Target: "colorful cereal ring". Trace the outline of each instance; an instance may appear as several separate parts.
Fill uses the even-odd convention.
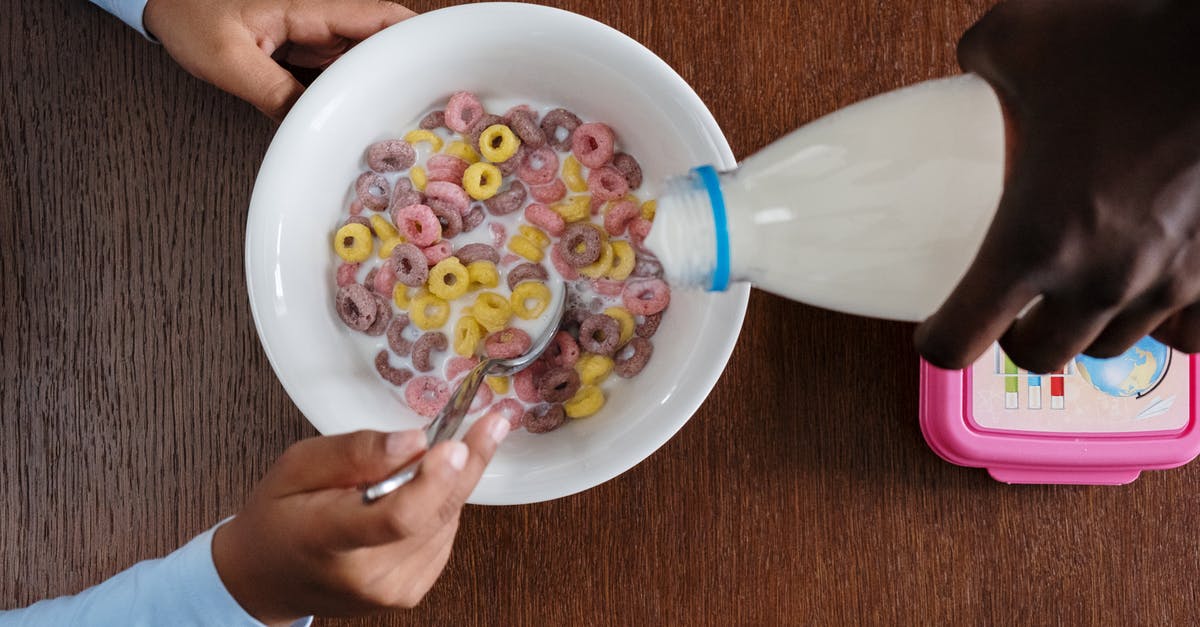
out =
[[[601,168],[612,160],[614,152],[615,136],[612,130],[608,125],[596,122],[579,125],[572,136],[572,153],[581,164],[592,169]]]

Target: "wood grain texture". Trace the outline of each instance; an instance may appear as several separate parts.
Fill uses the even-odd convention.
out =
[[[851,318],[756,294],[730,367],[706,404],[675,438],[637,468],[587,493],[535,506],[466,509],[457,547],[445,575],[418,610],[355,621],[319,621],[324,625],[483,625],[1194,624],[1200,616],[1197,466],[1146,475],[1127,488],[1008,487],[938,460],[923,443],[917,425],[917,368],[908,325]],[[138,561],[165,553],[236,509],[261,473],[288,444],[313,433],[275,379],[255,336],[243,279],[242,236],[253,179],[274,128],[250,107],[186,75],[158,48],[82,0],[6,3],[0,27],[0,326],[0,608],[77,591]],[[763,2],[621,0],[609,3],[567,0],[551,3],[605,21],[645,44],[680,72],[711,108],[740,158],[807,120],[874,93],[953,71],[956,37],[991,4],[984,0],[830,0]],[[419,12],[443,3],[413,2]]]

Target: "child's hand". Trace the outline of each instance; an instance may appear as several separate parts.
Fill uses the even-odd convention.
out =
[[[320,68],[329,64],[356,43],[384,28],[414,15],[409,9],[385,0],[149,0],[143,15],[143,22],[149,32],[159,39],[172,57],[187,71],[248,102],[277,121],[281,120],[303,91],[303,87],[277,60],[299,67]]]
[[[336,436],[312,438],[293,445],[279,459],[256,488],[241,514],[218,529],[213,539],[213,559],[226,588],[250,614],[267,624],[284,624],[310,614],[344,616],[415,605],[431,587],[448,560],[463,503],[474,488],[497,445],[508,434],[508,420],[501,415],[483,417],[469,430],[463,442],[444,442],[429,451],[415,480],[373,504],[364,504],[359,486],[383,479],[423,450],[425,438],[419,430],[388,434],[365,431]]]

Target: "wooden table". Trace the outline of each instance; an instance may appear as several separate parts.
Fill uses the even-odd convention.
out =
[[[1197,539],[1199,465],[1144,476],[1127,488],[1010,487],[939,460],[923,443],[917,424],[917,368],[908,325],[851,318],[756,294],[730,367],[706,404],[675,438],[637,468],[587,493],[533,506],[466,509],[456,551],[444,575],[420,609],[346,624],[508,625],[1195,624],[1200,596]],[[253,329],[243,278],[243,229],[252,183],[274,127],[247,105],[187,75],[157,47],[82,0],[12,2],[0,19],[0,295],[0,447],[0,607],[77,591],[142,559],[163,554],[237,509],[258,477],[288,444],[314,433],[274,377]],[[655,50],[687,79],[711,107],[739,157],[825,112],[887,89],[953,72],[956,38],[991,4],[983,0],[624,1],[609,3],[568,0],[554,3],[609,23]],[[413,9],[429,11],[442,3],[413,2]]]

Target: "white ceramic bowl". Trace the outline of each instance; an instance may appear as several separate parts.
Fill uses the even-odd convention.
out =
[[[648,183],[706,162],[727,169],[736,162],[714,118],[691,88],[664,62],[632,39],[600,23],[569,12],[529,4],[487,3],[465,5],[431,12],[398,24],[364,41],[327,69],[300,99],[277,132],[262,164],[251,200],[246,237],[246,265],[249,296],[259,335],[274,369],[293,401],[319,431],[330,434],[362,429],[395,430],[423,424],[376,374],[372,363],[339,320],[334,309],[332,233],[345,210],[349,190],[362,168],[365,146],[413,127],[417,116],[462,88],[476,92],[484,101],[522,99],[567,107],[586,120],[606,121],[615,128],[623,148],[640,159]],[[747,287],[723,295],[677,292],[655,341],[654,359],[636,380],[624,382],[599,414],[544,435],[515,432],[503,444],[470,500],[477,504],[516,504],[557,498],[593,487],[631,468],[667,441],[701,405],[722,372],[738,335],[748,299]]]

